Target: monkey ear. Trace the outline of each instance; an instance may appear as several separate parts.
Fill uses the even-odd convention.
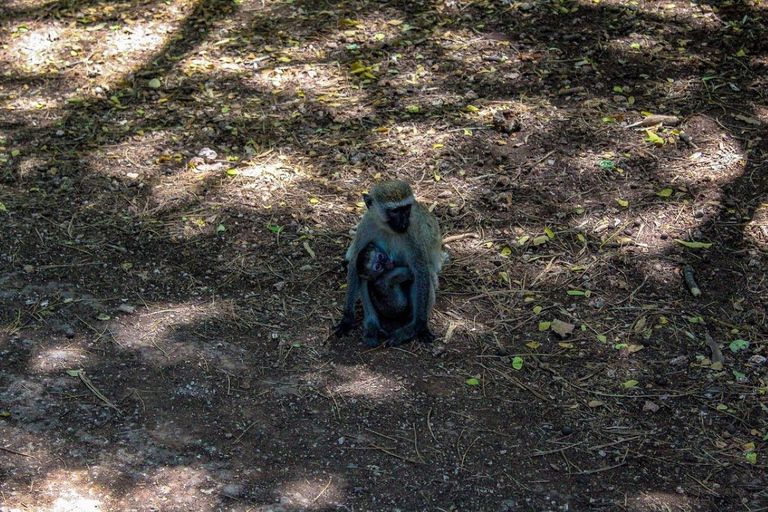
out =
[[[373,203],[373,198],[368,194],[363,193],[363,199],[365,203],[367,208],[370,209]]]

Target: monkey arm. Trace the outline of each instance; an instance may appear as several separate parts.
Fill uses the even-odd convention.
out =
[[[347,290],[342,320],[334,327],[334,332],[339,335],[344,335],[355,326],[356,322],[355,312],[355,308],[358,296],[361,286],[361,280],[357,271],[356,265],[349,264],[348,268],[347,281]]]
[[[409,267],[405,266],[392,268],[393,269],[379,278],[387,289],[390,289],[403,283],[408,281],[413,280],[413,274]]]
[[[424,268],[418,269],[413,269],[414,281],[411,287],[411,294],[410,298],[412,310],[412,319],[409,323],[393,332],[387,341],[387,345],[394,346],[399,345],[417,337],[425,341],[430,342],[435,338],[429,329],[428,321],[428,317],[431,307],[429,307],[434,300],[434,295],[433,280],[428,269]]]
[[[382,329],[377,312],[370,295],[370,289],[371,283],[367,281],[362,283],[360,291],[362,299],[364,319],[363,322],[363,336],[365,344],[371,347],[375,347],[379,343],[378,338],[380,334],[386,336],[388,333]]]

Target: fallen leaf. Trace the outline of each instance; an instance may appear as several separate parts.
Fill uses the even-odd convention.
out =
[[[738,352],[742,350],[746,350],[749,346],[749,341],[741,339],[733,340],[729,345],[730,350],[734,353]]]
[[[556,319],[551,322],[551,329],[562,337],[564,338],[572,333],[575,327],[573,324],[562,321],[558,319]]]
[[[659,405],[658,405],[651,401],[645,401],[645,403],[642,409],[644,412],[648,412],[655,413],[660,409]]]
[[[622,383],[622,387],[627,388],[632,388],[638,385],[640,383],[636,380],[629,380]]]
[[[675,239],[675,241],[687,247],[696,249],[699,248],[704,248],[709,249],[712,245],[712,243],[696,242],[690,242],[678,239]]]
[[[594,408],[603,406],[605,404],[601,401],[596,399],[594,400],[589,401],[587,405],[591,408]]]

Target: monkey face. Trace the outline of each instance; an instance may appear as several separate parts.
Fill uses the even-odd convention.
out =
[[[402,234],[408,230],[410,218],[411,206],[410,204],[387,210],[387,223],[392,230],[396,233]]]

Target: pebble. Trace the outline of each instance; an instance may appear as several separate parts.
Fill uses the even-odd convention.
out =
[[[124,313],[131,314],[135,312],[136,307],[128,304],[121,304],[119,305],[118,310]]]
[[[765,365],[767,360],[766,357],[762,356],[763,355],[756,354],[749,358],[749,363],[754,365],[761,366]]]
[[[682,355],[672,359],[669,363],[672,366],[681,366],[687,364],[688,360],[688,356]]]
[[[232,498],[236,498],[241,497],[244,493],[245,487],[241,484],[232,483],[225,485],[222,489],[222,494],[228,497]]]
[[[215,161],[218,156],[218,154],[213,150],[209,148],[205,147],[201,149],[200,149],[198,153],[198,156],[203,158],[208,161]]]

